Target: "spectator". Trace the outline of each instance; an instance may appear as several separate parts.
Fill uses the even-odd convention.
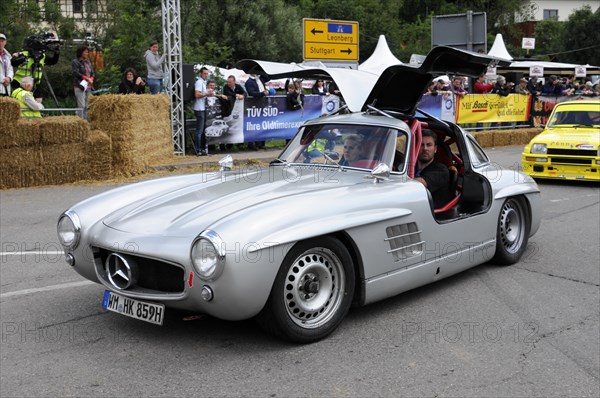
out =
[[[197,156],[208,156],[208,146],[206,142],[205,132],[206,112],[206,97],[210,96],[212,93],[208,92],[207,83],[209,72],[206,67],[202,67],[199,72],[200,75],[195,84],[195,100],[193,108],[197,117],[196,124],[194,146],[195,152]]]
[[[11,92],[11,82],[14,77],[14,73],[13,68],[11,64],[11,55],[5,48],[6,43],[7,39],[4,34],[0,33],[0,96],[9,96]]]
[[[26,76],[30,76],[34,78],[34,96],[42,79],[44,66],[49,65],[55,65],[58,61],[60,53],[60,43],[55,33],[51,32],[47,32],[30,36],[24,40],[23,49],[17,53],[12,54],[11,64],[14,69],[14,76],[11,85],[13,90],[20,87],[21,79]],[[42,40],[46,48],[46,51],[41,51],[31,50]]]
[[[245,90],[241,85],[236,83],[236,79],[234,75],[230,75],[227,79],[227,84],[223,88],[223,94],[227,96],[230,106],[231,110],[233,110],[236,101],[245,99],[247,95]]]
[[[73,73],[74,94],[77,102],[77,107],[82,109],[80,116],[85,119],[87,119],[87,111],[95,77],[95,73],[92,65],[88,58],[89,58],[89,50],[86,44],[77,49],[76,54],[76,58],[72,60],[71,64]]]
[[[211,116],[215,117],[219,117],[228,116],[231,112],[229,108],[229,104],[228,97],[224,94],[219,94],[216,89],[216,82],[213,80],[209,80],[207,83],[207,92],[212,93],[206,97],[206,105],[207,109],[210,109]],[[224,112],[227,115],[223,115]]]
[[[541,90],[539,89],[537,77],[534,76],[530,78],[530,79],[527,86],[527,89],[531,95],[536,96],[541,94]]]
[[[45,108],[43,107],[41,98],[34,99],[32,92],[34,83],[34,79],[30,76],[26,76],[21,79],[21,87],[16,89],[12,92],[11,96],[19,101],[22,117],[33,118],[41,118],[41,114],[40,110]]]
[[[452,81],[451,91],[456,95],[462,98],[466,94],[468,93],[466,89],[463,86],[463,79],[460,77],[454,77]]]
[[[245,83],[245,87],[247,92],[249,96],[254,97],[261,97],[268,96],[269,92],[265,87],[263,82],[260,78],[260,76],[252,73]]]
[[[439,94],[447,94],[451,92],[450,89],[444,80],[440,78],[440,79],[437,80],[437,84],[436,89]]]
[[[311,93],[315,95],[326,95],[326,90],[324,85],[324,81],[321,79],[317,79],[311,90]]]
[[[302,108],[303,104],[302,99],[300,95],[297,91],[295,85],[291,83],[289,83],[287,87],[288,87],[288,91],[286,97],[286,101],[288,110],[297,110]]]
[[[425,93],[423,94],[426,95],[433,96],[437,96],[436,82],[435,81],[431,81],[428,85]]]
[[[329,84],[327,89],[328,95],[335,95],[341,98],[342,98],[341,92],[335,81],[331,81]]]
[[[543,85],[542,90],[542,94],[544,95],[548,95],[559,96],[563,95],[563,89],[561,84],[560,81],[556,75],[551,75],[546,83]]]
[[[497,94],[501,96],[507,96],[510,94],[511,88],[514,84],[512,83],[507,84],[505,77],[501,76],[497,76],[497,82],[491,91],[492,94]]]
[[[575,82],[575,78],[576,78],[574,74],[570,74],[565,80],[563,87],[563,95],[565,95],[570,96],[574,94],[577,88]]]
[[[269,92],[265,87],[264,84],[259,75],[255,74],[251,74],[244,85],[249,96],[254,97],[261,97],[268,96]],[[264,141],[257,141],[255,146],[254,142],[247,145],[249,149],[264,149],[266,146]]]
[[[520,94],[531,95],[531,94],[527,88],[529,83],[527,79],[526,78],[522,78],[519,80],[519,84],[515,86],[514,91],[516,94]]]
[[[144,57],[146,61],[147,69],[147,81],[149,88],[151,94],[157,94],[163,91],[163,70],[162,66],[165,60],[167,54],[160,55],[158,54],[159,48],[158,42],[152,41],[150,44],[149,49],[145,51]]]
[[[474,93],[477,94],[485,94],[491,92],[494,86],[494,84],[490,83],[486,83],[486,81],[485,74],[480,74],[477,80],[474,84]]]
[[[432,130],[422,129],[422,136],[421,147],[419,154],[415,172],[415,179],[423,184],[431,192],[434,204],[434,208],[440,208],[449,201],[449,193],[450,177],[448,169],[445,165],[435,161],[435,154],[437,150],[437,135]]]
[[[144,81],[137,73],[134,68],[127,68],[124,73],[123,79],[119,86],[119,94],[143,94],[145,91],[145,87],[146,83]]]
[[[588,96],[596,96],[600,95],[593,87],[593,83],[591,81],[587,81],[583,86],[581,91],[581,95]]]

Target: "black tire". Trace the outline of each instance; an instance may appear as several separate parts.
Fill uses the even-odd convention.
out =
[[[257,318],[262,328],[271,333],[286,340],[298,343],[308,343],[317,341],[327,336],[337,328],[349,310],[354,295],[355,275],[352,259],[344,245],[337,239],[327,236],[298,242],[286,256],[279,270],[266,305]]]
[[[498,218],[497,233],[496,252],[492,262],[497,264],[506,265],[511,265],[517,262],[525,251],[527,246],[530,229],[530,219],[527,205],[522,197],[512,197],[505,200],[503,204]]]

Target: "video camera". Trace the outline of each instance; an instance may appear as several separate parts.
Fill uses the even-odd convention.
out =
[[[30,36],[25,39],[23,46],[24,50],[28,51],[29,55],[33,59],[35,63],[38,63],[46,53],[45,64],[48,65],[55,65],[58,61],[60,49],[60,42],[54,33],[50,32],[43,32]]]

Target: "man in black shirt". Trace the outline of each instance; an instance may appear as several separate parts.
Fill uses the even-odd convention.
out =
[[[432,195],[435,209],[440,208],[450,200],[449,195],[449,172],[446,166],[433,160],[437,149],[437,135],[433,131],[424,129],[422,132],[422,139],[421,146],[415,172],[415,179],[421,182],[428,188]]]

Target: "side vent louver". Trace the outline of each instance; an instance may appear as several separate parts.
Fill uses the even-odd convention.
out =
[[[415,223],[407,223],[388,227],[386,230],[387,237],[385,240],[389,242],[390,246],[388,253],[392,253],[396,262],[405,260],[411,257],[417,256],[422,254],[423,250],[424,241],[421,240],[421,232]]]

